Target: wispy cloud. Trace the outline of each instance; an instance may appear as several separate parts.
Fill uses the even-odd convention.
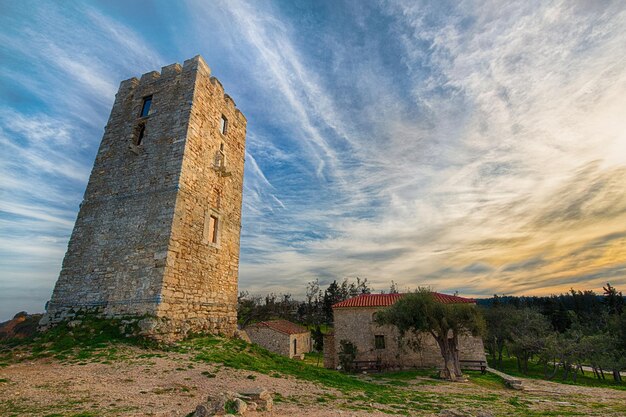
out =
[[[547,5],[536,3],[513,5],[464,3],[431,8],[430,3],[383,3],[380,12],[392,20],[387,29],[402,52],[397,59],[406,64],[399,75],[408,86],[408,97],[397,93],[393,86],[396,73],[385,73],[366,67],[377,62],[378,50],[369,50],[357,66],[358,82],[350,85],[352,95],[370,98],[358,103],[358,111],[372,118],[360,126],[351,125],[355,109],[336,106],[309,107],[309,113],[320,115],[332,108],[333,117],[327,124],[348,126],[327,136],[337,155],[339,170],[350,165],[348,184],[316,184],[317,191],[333,195],[334,200],[284,215],[298,226],[322,225],[323,233],[300,244],[298,265],[280,264],[282,273],[273,266],[279,255],[267,253],[268,277],[297,275],[311,278],[323,270],[334,276],[361,275],[382,286],[391,279],[401,283],[426,283],[442,289],[488,294],[498,291],[553,291],[552,279],[564,288],[570,275],[572,285],[578,285],[582,264],[567,249],[608,231],[623,230],[624,181],[623,176],[624,157],[614,153],[624,149],[623,122],[618,121],[623,108],[625,86],[623,30],[625,11],[617,1],[601,9],[568,2]],[[260,42],[271,45],[290,43],[286,51],[297,50],[296,37],[265,32],[266,19],[259,17],[250,21],[251,31],[266,34]],[[340,30],[325,34],[326,45],[343,44],[345,53],[353,53],[360,40],[349,37],[332,39],[346,34]],[[617,262],[625,253],[612,243],[607,243],[611,258],[603,257],[605,263]],[[274,72],[277,77],[294,80],[282,57],[269,57],[288,73]],[[342,101],[331,88],[319,96],[325,104]],[[548,273],[536,274],[539,263],[524,263],[524,259],[546,259]],[[319,74],[305,78],[321,85],[333,85],[333,81]],[[524,287],[506,284],[529,275],[537,277]],[[305,81],[288,88],[310,92]],[[327,76],[343,78],[340,67]],[[380,92],[381,96],[367,97],[370,91]],[[301,61],[297,52],[289,60]],[[262,274],[256,262],[254,275]],[[312,62],[314,68],[322,67],[322,62]],[[556,260],[568,256],[567,264]],[[302,200],[309,201],[306,188]],[[332,194],[338,189],[348,195]],[[596,233],[587,229],[594,224]]]
[[[12,5],[3,17],[0,32],[3,58],[0,85],[3,91],[0,110],[0,144],[4,150],[0,157],[0,194],[0,277],[0,321],[20,309],[41,311],[60,269],[60,265],[108,113],[120,80],[143,69],[149,71],[164,61],[133,31],[90,7],[77,5],[58,5],[50,3],[33,7]],[[45,298],[28,299],[25,304],[20,304],[26,298],[15,296],[30,287]]]
[[[302,292],[306,281],[317,277],[324,281],[360,276],[384,289],[392,279],[403,288],[427,284],[439,290],[477,295],[554,292],[573,286],[599,288],[604,279],[624,285],[626,202],[626,141],[623,111],[626,106],[626,8],[620,1],[598,2],[410,1],[344,2],[301,4],[235,1],[209,3],[191,0],[175,13],[164,4],[152,6],[150,18],[169,17],[147,26],[140,17],[111,8],[56,4],[13,6],[0,19],[0,100],[5,97],[0,114],[0,143],[8,152],[0,156],[3,200],[1,249],[13,246],[16,259],[45,259],[50,288],[53,282],[118,81],[188,57],[163,58],[163,50],[175,55],[179,49],[203,54],[248,119],[240,288],[249,290]],[[4,269],[28,285],[29,275],[4,258]]]

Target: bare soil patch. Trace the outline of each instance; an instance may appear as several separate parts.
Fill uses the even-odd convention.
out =
[[[255,387],[264,387],[273,393],[275,404],[273,412],[248,412],[249,416],[308,416],[312,417],[341,416],[384,416],[395,413],[406,413],[417,416],[436,416],[443,410],[454,410],[469,416],[475,416],[482,411],[489,411],[493,416],[538,415],[626,416],[626,391],[572,386],[536,380],[524,380],[527,391],[513,391],[492,380],[478,380],[467,383],[449,383],[422,376],[398,379],[364,375],[359,379],[375,384],[389,386],[412,404],[408,407],[391,398],[387,404],[368,404],[368,392],[348,393],[319,384],[277,374],[271,375],[226,367],[220,364],[198,362],[191,353],[152,351],[130,346],[121,349],[116,360],[71,362],[47,358],[8,364],[0,370],[0,416],[185,416],[194,410],[196,405],[224,391],[238,391]],[[418,400],[414,400],[414,394],[430,401],[429,409],[422,409]]]

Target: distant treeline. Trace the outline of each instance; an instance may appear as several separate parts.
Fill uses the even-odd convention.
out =
[[[477,299],[477,304],[487,308],[502,305],[508,305],[518,308],[529,308],[536,309],[549,319],[551,326],[559,332],[563,332],[570,328],[576,319],[584,321],[591,320],[593,321],[604,313],[612,314],[616,312],[622,312],[626,303],[626,298],[608,283],[602,295],[596,294],[593,290],[577,291],[572,289],[567,293],[558,295],[544,296],[501,296],[495,295],[491,298],[485,299]]]
[[[529,361],[535,360],[544,367],[544,376],[549,379],[555,378],[560,370],[563,381],[571,378],[575,381],[579,372],[583,372],[583,366],[589,366],[598,379],[605,379],[604,371],[609,370],[616,382],[621,382],[620,370],[626,369],[626,304],[623,294],[608,283],[601,295],[589,290],[585,291],[570,290],[567,294],[556,295],[545,297],[529,297],[497,296],[479,302],[487,323],[487,331],[484,342],[491,355],[495,366],[502,367],[504,354],[516,358],[519,371],[527,374]]]

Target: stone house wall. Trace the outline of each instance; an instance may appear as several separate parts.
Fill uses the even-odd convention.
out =
[[[271,351],[291,358],[298,357],[302,354],[310,352],[311,346],[311,341],[310,332],[294,334],[289,334],[278,331],[271,328],[251,325],[245,329],[252,343],[257,344]],[[294,348],[294,340],[295,342],[295,351]]]
[[[356,360],[379,360],[388,367],[402,369],[420,367],[438,367],[443,366],[443,362],[438,345],[431,335],[425,334],[421,335],[422,350],[418,352],[413,351],[407,344],[410,338],[400,339],[398,330],[393,326],[379,326],[374,322],[373,317],[376,312],[382,309],[381,307],[356,307],[334,309],[334,364],[339,364],[338,355],[341,340],[348,340],[357,346],[358,351]],[[481,337],[460,337],[459,346],[460,360],[485,360],[484,346]],[[375,340],[377,335],[384,337],[384,348],[380,349],[376,347]],[[329,360],[329,364],[333,362]]]
[[[335,340],[334,333],[330,333],[323,336],[323,363],[325,368],[331,369],[335,369],[338,364],[335,346]]]
[[[181,338],[189,331],[233,334],[236,328],[236,303],[246,120],[217,80],[210,76],[210,69],[199,55],[181,65],[173,64],[121,83],[102,139],[57,282],[41,325],[45,327],[72,317],[78,312],[93,312],[107,317],[126,316],[147,317],[141,323],[145,333],[161,339]],[[210,214],[218,218],[218,242],[213,244],[206,236],[206,219]],[[223,173],[213,169],[213,161],[222,146],[226,162]],[[141,117],[144,99],[153,96],[149,115]],[[227,134],[222,134],[219,127],[223,115],[228,121]],[[140,130],[144,133],[141,143],[137,144]]]
[[[311,336],[310,331],[305,333],[294,334],[290,335],[290,357],[299,357],[303,354],[311,352]],[[294,352],[294,342],[296,343]]]
[[[245,329],[252,343],[260,345],[268,350],[285,356],[292,357],[290,346],[291,338],[289,334],[279,332],[267,327],[250,326]]]

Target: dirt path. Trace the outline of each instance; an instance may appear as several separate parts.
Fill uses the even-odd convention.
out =
[[[50,414],[69,415],[92,410],[94,416],[106,415],[117,416],[155,416],[164,417],[185,416],[208,397],[227,391],[238,391],[255,387],[264,387],[272,392],[276,401],[274,413],[260,412],[247,414],[257,416],[300,416],[305,406],[308,416],[355,416],[376,414],[336,412],[328,407],[315,406],[315,399],[324,394],[338,394],[334,390],[322,389],[318,385],[289,378],[273,377],[258,373],[236,370],[217,365],[200,364],[180,355],[166,354],[161,357],[156,357],[111,363],[63,364],[49,359],[16,364],[0,369],[0,378],[7,382],[0,383],[0,415],[41,416]],[[281,398],[298,400],[300,404],[281,402]]]
[[[294,379],[226,368],[220,365],[198,363],[188,356],[176,353],[165,353],[155,356],[134,348],[128,348],[129,352],[124,358],[111,363],[63,363],[48,359],[13,364],[0,369],[0,416],[74,416],[80,413],[84,416],[136,416],[183,417],[194,410],[196,405],[223,391],[238,391],[254,387],[264,387],[272,392],[276,402],[274,412],[249,412],[248,416],[331,417],[389,416],[381,411],[348,409],[354,399],[332,389],[325,389],[317,384]],[[531,411],[536,415],[544,411],[550,415],[583,415],[616,416],[625,415],[610,408],[602,408],[605,404],[626,404],[626,391],[572,386],[537,380],[523,380],[526,390],[522,392],[505,389],[498,385],[488,386],[471,383],[445,383],[426,378],[415,378],[397,389],[447,400],[442,408],[459,410],[466,415],[477,416],[479,410],[489,411],[493,416],[506,415],[525,415],[523,411],[507,414],[497,404]],[[416,409],[411,415],[422,416],[439,415]]]

